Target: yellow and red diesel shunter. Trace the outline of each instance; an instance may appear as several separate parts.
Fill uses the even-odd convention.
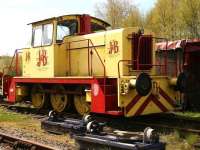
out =
[[[74,105],[78,113],[85,114],[90,112],[95,113],[123,116],[128,117],[169,111],[175,109],[180,99],[179,93],[174,89],[176,79],[167,76],[167,68],[165,63],[156,65],[155,58],[154,44],[155,38],[150,31],[141,29],[136,27],[123,28],[112,30],[107,30],[109,24],[97,18],[86,15],[67,15],[56,17],[32,23],[32,40],[30,48],[26,48],[16,51],[15,55],[16,65],[16,76],[4,73],[2,76],[2,94],[6,97],[8,102],[13,103],[25,100],[30,100],[35,107],[40,109],[50,104],[55,111],[60,112],[70,109],[70,105]],[[11,70],[12,64],[9,68]]]

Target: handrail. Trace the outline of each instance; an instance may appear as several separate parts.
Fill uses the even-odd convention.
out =
[[[16,74],[17,77],[19,72],[18,68],[18,64],[19,60],[18,61],[19,54],[18,56],[19,52],[20,54],[19,49],[16,49],[12,58],[10,65],[3,68],[2,73],[1,79],[2,93],[4,93],[4,79],[6,76],[5,70],[8,69],[7,73],[9,76],[9,74],[11,70],[15,70]],[[14,59],[16,56],[16,61],[15,59],[16,63],[14,67],[13,65]]]
[[[69,58],[70,56],[71,45],[70,43],[82,42],[85,41],[87,42],[88,54],[88,75],[91,76],[93,75],[93,68],[92,61],[93,51],[95,52],[97,56],[100,61],[102,66],[103,66],[103,76],[104,82],[103,80],[104,88],[104,94],[105,92],[106,76],[106,69],[105,65],[102,60],[96,48],[91,39],[82,39],[84,40],[80,40],[70,41],[69,43],[70,47],[69,48]],[[90,50],[91,47],[91,52]],[[80,48],[82,48],[81,46]]]
[[[98,57],[103,67],[104,71],[104,78],[106,75],[105,72],[106,74],[105,69],[106,71],[105,65],[102,60],[98,52],[97,51],[97,50],[94,45],[91,39],[89,39],[90,43],[92,46],[93,49],[94,47],[94,50]],[[92,55],[92,54],[91,53],[91,55]]]
[[[11,70],[15,69],[16,75],[17,77],[19,74],[19,69],[18,71],[19,67],[18,69],[19,57],[18,59],[19,55],[20,52],[19,51],[21,50],[17,49],[16,49],[12,58],[10,65],[3,68],[3,76],[5,73],[5,69],[9,69],[8,70],[7,74],[9,74]],[[14,68],[13,63],[16,56],[15,65],[15,66]]]
[[[164,65],[160,64],[154,64],[156,65],[150,64],[140,64],[139,61],[140,55],[141,43],[141,39],[145,36],[141,36],[139,37],[138,46],[138,53],[136,57],[136,60],[119,60],[118,65],[118,75],[120,78],[120,67],[119,65],[120,63],[125,61],[132,62],[136,63],[136,70],[141,70],[139,69],[141,65],[142,66],[161,66],[159,67],[163,66],[164,68],[164,74],[167,74],[168,70],[168,64],[167,53],[168,43],[168,39],[166,38],[158,37],[154,37],[152,36],[153,39],[164,40],[166,41],[166,50],[164,54],[165,54],[164,59]],[[177,75],[177,68],[174,69],[176,69],[175,71],[175,75]],[[177,63],[176,61],[174,62],[176,65],[177,67]]]
[[[166,42],[166,46],[165,55],[164,59],[165,58],[164,62],[165,66],[165,72],[167,75],[168,62],[167,57],[168,43],[168,39],[167,38],[159,37],[152,37],[155,39],[159,39],[157,40],[161,39],[159,40],[165,40]]]
[[[8,74],[10,70],[14,70],[16,68],[12,66],[13,67],[7,66],[5,66],[2,70],[3,75],[5,75],[5,71],[7,68],[8,72],[7,74]]]
[[[8,73],[10,72],[12,67],[15,56],[17,52],[17,50],[15,50],[14,54],[11,61],[9,68]]]
[[[118,75],[119,79],[121,76],[120,67],[120,63],[125,62],[135,62],[138,60],[119,60],[118,63]],[[156,66],[165,67],[165,63],[164,65],[158,64],[138,64],[140,63],[136,64],[139,66],[137,67],[144,66]],[[134,70],[137,71],[142,71],[140,70]],[[133,64],[135,63],[130,63]],[[161,74],[161,73],[160,72],[160,74]]]
[[[69,71],[70,73],[68,74],[71,74],[71,59],[70,50],[73,50],[73,48],[71,48],[71,43],[74,43],[86,41],[87,43],[87,47],[85,48],[88,48],[88,74],[90,77],[90,71],[89,67],[90,69],[89,58],[89,47],[90,49],[89,44],[89,39],[84,39],[82,40],[76,40],[68,42],[69,44],[69,49],[68,47],[69,51]],[[82,48],[81,46],[80,48]]]
[[[100,61],[103,67],[104,73],[104,79],[103,77],[104,81],[103,80],[104,83],[104,90],[103,88],[104,92],[105,95],[105,91],[106,77],[106,69],[105,65],[102,60],[94,45],[91,39],[89,39],[90,43],[92,46],[93,49],[94,47],[94,50]],[[92,60],[91,63],[92,65]],[[92,56],[92,54],[90,55]],[[93,57],[91,57],[91,58],[92,58]],[[92,66],[91,67],[92,69]],[[92,72],[92,74],[93,74],[93,73]]]

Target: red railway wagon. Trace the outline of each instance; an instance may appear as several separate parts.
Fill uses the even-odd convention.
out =
[[[186,108],[199,111],[200,109],[200,103],[199,99],[200,95],[200,39],[192,39],[190,40],[181,40],[165,42],[161,42],[156,44],[156,60],[158,64],[166,62],[167,67],[168,69],[168,73],[167,71],[168,76],[173,76],[177,77],[177,89],[181,91],[184,108]]]

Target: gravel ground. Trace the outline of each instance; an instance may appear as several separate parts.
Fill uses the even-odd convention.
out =
[[[9,145],[1,143],[0,146],[0,150],[12,150],[12,147]]]
[[[23,139],[29,140],[43,144],[47,145],[59,150],[66,150],[77,149],[75,145],[74,140],[72,139],[67,135],[56,135],[48,133],[44,131],[39,128],[36,127],[41,125],[36,124],[39,122],[35,121],[35,126],[34,124],[31,128],[27,123],[27,127],[25,124],[25,126],[21,124],[15,124],[9,123],[3,124],[5,123],[0,123],[0,132],[15,136],[21,138],[25,138]],[[0,146],[0,150],[9,150],[10,146],[8,145],[3,144],[1,145]]]
[[[77,147],[74,140],[70,138],[71,137],[67,134],[63,135],[59,135],[51,134],[41,129],[41,122],[42,118],[38,118],[33,115],[29,114],[29,115],[17,113],[8,110],[2,107],[0,107],[0,132],[14,136],[19,138],[23,138],[23,139],[32,141],[37,142],[41,144],[47,145],[59,150],[66,150],[77,149]],[[0,143],[0,150],[9,150],[11,146],[4,144]]]
[[[25,115],[8,111],[0,107],[0,132],[1,132],[12,135],[17,137],[47,145],[59,150],[72,150],[77,149],[77,147],[74,140],[70,138],[71,137],[67,134],[63,135],[57,135],[48,133],[45,131],[41,129],[41,124],[40,126],[41,120],[43,118],[38,118],[33,115]],[[166,150],[193,150],[192,143],[193,143],[197,140],[197,136],[193,135],[181,135],[183,134],[176,131],[174,133],[168,134],[169,133],[164,134],[164,133],[160,135],[161,141],[167,142]],[[0,144],[0,150],[11,150],[12,148],[8,145],[4,144]],[[182,138],[185,137],[187,138]]]

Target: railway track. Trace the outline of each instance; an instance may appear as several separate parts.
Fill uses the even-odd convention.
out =
[[[126,131],[126,135],[128,134],[127,133],[132,135],[138,132],[142,132],[146,127],[151,127],[155,129],[159,132],[162,133],[162,132],[167,133],[176,130],[183,132],[191,133],[200,135],[200,120],[193,119],[184,117],[178,116],[174,113],[167,113],[165,114],[160,114],[144,116],[137,117],[131,118],[120,118],[107,116],[97,115],[93,114],[93,117],[98,120],[100,120],[107,123],[106,127],[109,127],[105,130],[108,131],[112,136],[112,132],[114,135],[119,134],[124,134]],[[48,118],[47,117],[47,113],[49,112],[39,111],[35,110],[37,109],[27,107],[13,106],[3,106],[6,108],[17,113],[29,114],[38,119]],[[80,116],[76,114],[72,113],[66,113],[62,116],[65,117],[76,118],[80,118]],[[199,148],[200,146],[199,140],[197,144],[196,142],[193,146]],[[117,129],[118,130],[124,131],[124,132],[120,132],[116,133]],[[61,132],[57,132],[60,133],[61,135]]]
[[[13,136],[14,135],[10,135],[3,133],[0,132],[0,143],[8,144],[8,145],[12,147],[12,149],[17,150],[55,150],[55,148],[51,147],[48,146],[43,144],[37,143],[33,141],[27,140]]]
[[[87,149],[91,150],[96,149],[105,149],[118,150],[122,149],[127,150],[133,149],[137,150],[141,149],[152,150],[164,150],[165,148],[165,143],[159,141],[159,136],[154,129],[150,128],[151,127],[145,128],[143,132],[131,132],[116,130],[111,132],[111,130],[105,130],[104,125],[105,127],[105,123],[97,121],[90,116],[85,116],[85,117],[81,119],[67,118],[63,120],[62,119],[57,117],[55,113],[51,113],[50,117],[46,120],[43,120],[41,124],[41,128],[49,132],[55,133],[58,134],[63,132],[64,133],[70,133],[71,137],[73,137],[78,144],[80,149]]]
[[[156,129],[162,133],[163,132],[173,131],[175,130],[193,133],[198,134],[200,134],[200,120],[197,120],[189,118],[178,116],[172,113],[167,113],[165,114],[159,114],[153,115],[143,116],[132,118],[114,118],[110,119],[110,118],[104,116],[102,116],[98,118],[97,116],[97,120],[99,119],[105,121],[109,127],[112,127],[116,129],[123,130],[134,131],[138,131],[142,130],[146,127],[150,126]]]
[[[182,116],[177,116],[177,115],[173,113],[169,113],[167,114],[161,114],[157,116],[152,117],[151,119],[147,119],[143,120],[134,121],[135,124],[147,126],[151,126],[155,128],[162,129],[176,130],[180,131],[193,133],[198,134],[200,134],[200,120],[191,118],[187,118]]]
[[[157,129],[165,129],[176,130],[180,131],[193,133],[198,134],[200,135],[200,129],[185,128],[183,127],[174,126],[162,124],[149,123],[141,122],[135,122],[136,125],[149,126],[153,127]]]
[[[12,105],[4,103],[5,104],[0,104],[0,107],[2,107],[10,111],[17,113],[25,114],[30,115],[33,117],[38,119],[42,119],[48,117],[48,115],[50,111],[50,109],[43,109],[39,110],[30,106],[31,105]],[[59,115],[62,117],[66,117],[77,118],[82,118],[79,114],[66,112]]]
[[[39,110],[35,108],[29,106],[29,105],[26,106],[22,105],[24,106],[16,105],[12,105],[4,103],[2,104],[0,104],[0,107],[7,109],[7,110],[12,112],[19,113],[27,115],[31,115],[33,117],[37,119],[42,119],[48,116],[48,111],[50,110]]]
[[[200,134],[200,120],[195,120],[195,119],[178,116],[174,113],[167,113],[163,114],[158,114],[152,115],[142,116],[131,118],[116,118],[108,116],[94,115],[93,114],[93,118],[94,118],[101,121],[106,122],[109,127],[114,128],[121,130],[126,130],[130,131],[141,130],[141,131],[146,127],[150,126],[162,132],[162,130],[166,131],[167,130],[176,130],[198,134]],[[4,107],[9,110],[13,111],[17,113],[29,114],[38,119],[42,119],[48,117],[48,110],[38,110],[34,108],[30,107],[19,106],[2,104],[0,106]],[[77,114],[73,113],[65,113],[61,115],[65,118],[67,118],[67,117],[79,119],[81,118],[81,116]],[[126,124],[126,126],[123,125]]]
[[[142,135],[141,132],[142,131],[147,127],[151,127],[157,131],[161,133],[164,131],[165,133],[170,132],[176,130],[183,132],[191,133],[200,135],[200,121],[188,118],[176,116],[175,114],[161,114],[159,115],[147,116],[136,118],[128,118],[130,119],[124,118],[113,118],[105,116],[93,116],[96,120],[100,120],[107,123],[106,127],[104,129],[105,132],[111,135],[116,136],[120,135],[124,138],[129,137],[127,138],[132,137],[137,134],[138,137],[138,135]],[[66,132],[65,128],[65,124],[59,122],[59,126],[55,121],[55,126],[54,123],[50,123],[50,130],[52,131],[56,131],[56,133],[59,133],[59,128],[61,132]],[[195,148],[199,148],[200,146],[200,141],[198,140],[193,144],[192,144]],[[89,143],[90,141],[85,140]],[[170,123],[169,119],[170,120],[172,121]],[[188,127],[190,124],[190,128]],[[141,136],[140,137],[141,140]]]

